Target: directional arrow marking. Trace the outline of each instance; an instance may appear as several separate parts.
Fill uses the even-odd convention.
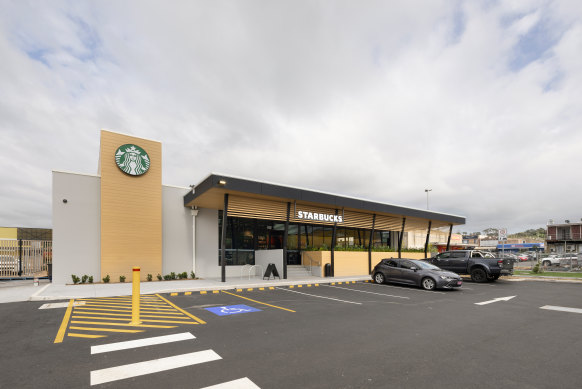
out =
[[[484,305],[500,301],[508,301],[517,296],[507,296],[509,297],[504,297],[498,298],[491,300],[483,302],[477,303],[474,304],[477,305]]]

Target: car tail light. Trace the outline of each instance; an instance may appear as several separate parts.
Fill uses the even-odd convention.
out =
[[[497,263],[499,264],[503,264],[503,260],[498,260]]]

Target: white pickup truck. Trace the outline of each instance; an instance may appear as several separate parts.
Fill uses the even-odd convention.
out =
[[[556,266],[565,265],[569,266],[571,262],[575,265],[578,265],[578,257],[576,253],[569,253],[565,254],[551,254],[546,257],[541,258],[541,262],[542,266]]]

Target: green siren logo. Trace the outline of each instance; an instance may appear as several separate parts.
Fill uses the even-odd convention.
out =
[[[133,176],[138,176],[147,172],[150,166],[150,161],[147,152],[139,146],[131,144],[125,144],[118,148],[115,155],[115,160],[118,167],[124,172]]]

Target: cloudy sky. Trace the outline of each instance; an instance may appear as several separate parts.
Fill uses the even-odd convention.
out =
[[[197,183],[212,171],[418,208],[426,208],[426,188],[430,188],[430,210],[466,216],[467,224],[461,231],[478,231],[488,227],[508,227],[510,233],[544,226],[548,220],[582,219],[582,3],[578,0],[452,1],[300,1],[22,1],[0,1],[0,226],[51,227],[51,170],[97,174],[100,129],[107,129],[163,142],[163,184],[183,186]]]

